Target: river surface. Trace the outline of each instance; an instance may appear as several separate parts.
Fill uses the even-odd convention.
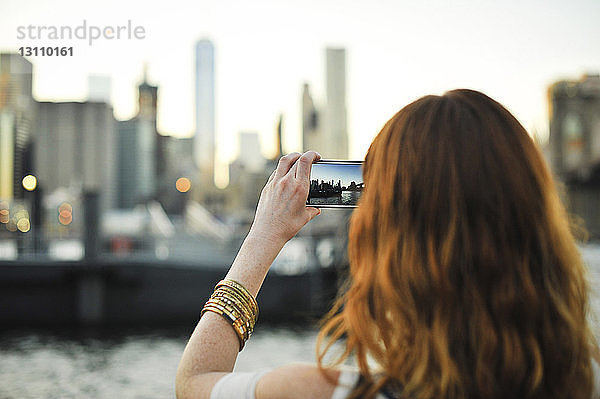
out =
[[[99,332],[95,331],[66,332],[12,331],[0,333],[0,398],[174,398],[174,377],[180,357],[193,326],[183,330]],[[274,367],[295,361],[314,362],[316,329],[312,328],[259,326],[238,358],[236,371],[247,371]],[[596,336],[600,336],[600,326],[597,315],[600,315],[600,246],[584,248],[583,254],[590,268],[592,323]]]
[[[78,336],[62,333],[24,331],[2,334],[0,348],[0,398],[174,398],[174,385],[176,369],[188,337],[183,331],[130,332],[125,334],[85,334]],[[278,366],[294,361],[313,362],[316,330],[279,327],[258,327],[238,358],[236,370],[245,371]]]
[[[309,205],[345,205],[356,206],[357,202],[360,197],[361,193],[360,191],[342,191],[341,196],[337,196],[321,198],[309,198]]]

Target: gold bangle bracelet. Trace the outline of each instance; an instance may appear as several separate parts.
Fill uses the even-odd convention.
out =
[[[256,322],[256,314],[252,310],[248,304],[240,297],[238,293],[229,291],[223,287],[219,287],[211,297],[213,299],[222,300],[238,309],[244,316],[250,327],[253,328]]]
[[[239,305],[239,307],[245,311],[252,319],[256,319],[257,315],[256,312],[246,298],[242,297],[238,292],[231,289],[232,288],[222,286],[218,288],[212,296],[212,298],[223,297]]]
[[[207,303],[204,307],[201,314],[202,315],[208,311],[215,313],[221,316],[230,324],[231,324],[238,338],[239,344],[239,352],[243,349],[247,335],[238,323],[236,318],[231,315],[226,313],[223,308],[217,305]]]
[[[241,311],[248,316],[249,320],[254,324],[257,316],[253,310],[245,300],[236,292],[227,287],[219,287],[211,296],[211,298],[222,298],[236,305]]]
[[[236,298],[227,293],[220,292],[215,295],[211,296],[211,300],[223,301],[228,304],[235,307],[238,311],[244,315],[250,322],[254,320],[254,316],[247,306]]]
[[[252,328],[246,316],[241,312],[233,305],[229,304],[224,301],[220,299],[211,299],[206,303],[209,305],[216,305],[226,313],[229,317],[234,327],[239,326],[243,340],[246,341],[251,333]]]
[[[248,339],[252,331],[253,327],[248,319],[248,316],[242,312],[233,304],[229,304],[220,300],[210,300],[215,301],[226,309],[225,310],[236,317],[235,323],[239,324],[243,330],[244,334],[244,340]]]
[[[225,279],[216,284],[215,289],[221,286],[227,286],[239,292],[242,296],[246,298],[251,305],[257,316],[258,314],[258,305],[255,298],[252,295],[243,285],[231,279]]]
[[[255,298],[250,293],[242,284],[230,279],[225,279],[218,282],[210,298],[205,304],[201,312],[201,316],[208,311],[218,314],[224,318],[232,327],[237,335],[241,351],[252,333],[258,317],[258,305]]]

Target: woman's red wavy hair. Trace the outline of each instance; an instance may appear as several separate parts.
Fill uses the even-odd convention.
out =
[[[370,146],[364,165],[365,189],[350,222],[348,251],[350,266],[348,287],[326,318],[318,340],[319,366],[334,342],[344,340],[346,350],[334,363],[339,364],[353,353],[364,379],[353,396],[371,398],[385,384],[399,384],[406,398],[591,398],[592,388],[590,345],[592,338],[586,319],[588,300],[584,268],[569,227],[568,220],[543,157],[523,127],[504,107],[480,92],[458,89],[441,96],[426,96],[405,107],[389,120]],[[368,356],[380,367],[376,372],[369,365]]]

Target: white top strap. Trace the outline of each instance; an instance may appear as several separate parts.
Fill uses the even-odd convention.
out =
[[[346,399],[359,381],[360,375],[357,370],[347,369],[341,369],[338,379],[338,384],[331,397],[331,399]],[[385,397],[381,394],[377,394],[375,399],[385,399]]]
[[[263,371],[249,372],[235,372],[227,374],[217,381],[211,392],[210,399],[230,399],[234,398],[245,399],[255,399],[255,389],[259,379],[270,370],[261,370]]]
[[[359,373],[353,370],[341,370],[338,379],[337,386],[332,395],[330,399],[346,399],[349,394],[358,382],[359,378]]]

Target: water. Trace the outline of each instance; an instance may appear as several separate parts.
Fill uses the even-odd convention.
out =
[[[126,336],[83,337],[66,337],[62,334],[41,333],[37,332],[17,333],[2,337],[0,348],[0,398],[143,398],[165,398],[174,397],[174,384],[177,365],[189,336],[182,332],[175,334],[163,331],[154,333],[132,333]],[[270,367],[275,367],[295,361],[314,362],[316,329],[297,329],[278,327],[263,327],[257,329],[239,357],[235,369],[239,371],[249,371]]]
[[[177,365],[193,326],[189,326],[189,331],[173,330],[147,332],[93,333],[6,332],[0,335],[0,398],[165,398],[174,397],[174,381]],[[292,362],[314,362],[317,330],[313,328],[259,326],[239,357],[235,369],[239,371],[250,371],[258,369],[275,367]],[[600,312],[600,245],[583,248],[584,259],[590,266],[591,301],[593,330],[598,338],[600,334],[599,316]]]
[[[342,191],[341,196],[330,197],[324,198],[310,198],[310,205],[356,205],[361,193],[360,191]]]

